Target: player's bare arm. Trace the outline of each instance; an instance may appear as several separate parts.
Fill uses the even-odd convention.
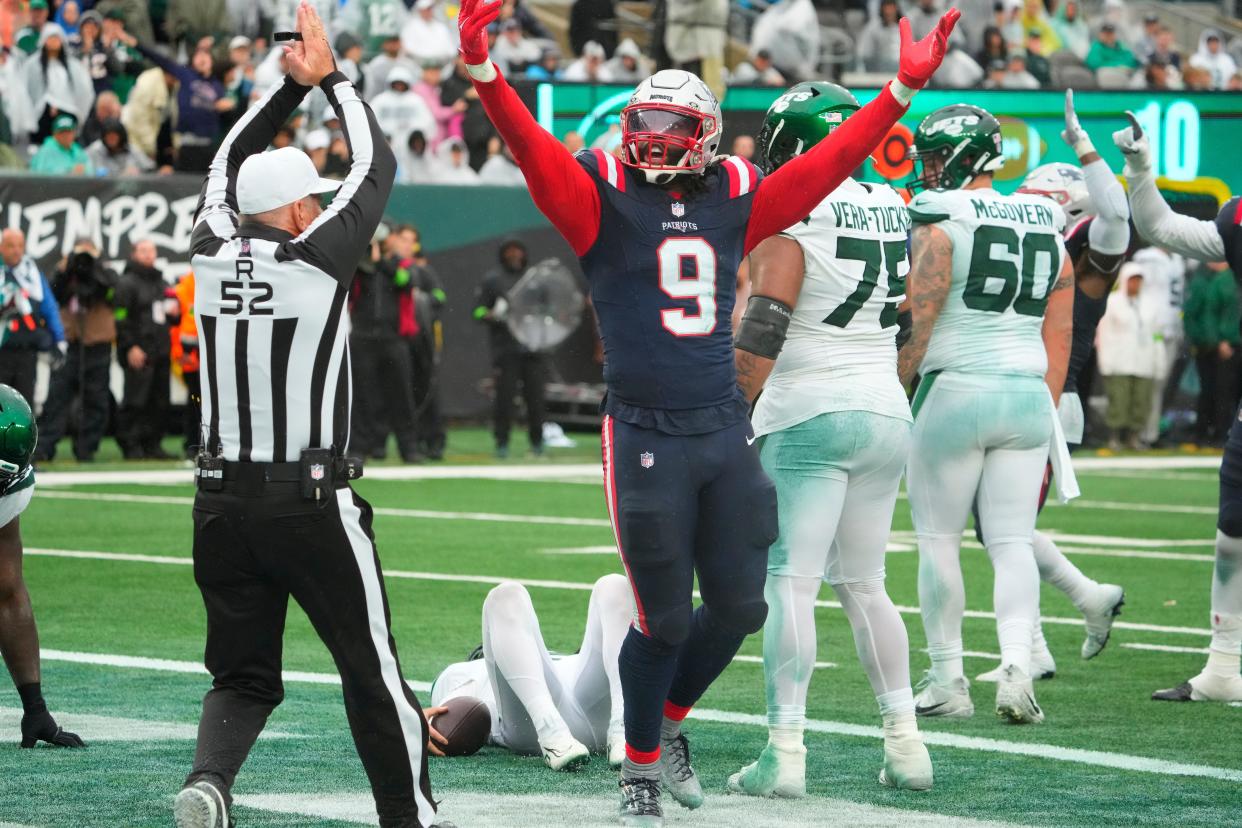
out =
[[[911,270],[907,279],[907,295],[910,305],[912,320],[910,339],[900,351],[898,358],[898,373],[903,384],[910,384],[926,353],[932,330],[948,295],[951,281],[953,246],[946,232],[931,225],[918,225],[913,230],[911,242],[912,251]]]
[[[902,18],[899,23],[901,41],[900,64],[896,78],[874,99],[812,149],[783,165],[762,181],[756,191],[754,207],[743,250],[751,251],[763,240],[787,228],[807,215],[873,152],[890,128],[906,111],[915,93],[925,85],[940,65],[946,53],[948,39],[961,13],[952,7],[941,19],[937,27],[920,41],[913,41],[908,19]]]
[[[1073,333],[1073,309],[1075,276],[1073,263],[1067,257],[1062,266],[1061,272],[1050,290],[1042,328],[1042,334],[1048,358],[1048,366],[1045,379],[1055,404],[1059,402],[1066,378]]]
[[[784,332],[802,286],[805,269],[804,256],[801,245],[786,236],[772,236],[760,243],[750,256],[750,292],[745,313],[737,329],[735,355],[739,384],[749,402],[753,402],[769,376],[784,339]]]

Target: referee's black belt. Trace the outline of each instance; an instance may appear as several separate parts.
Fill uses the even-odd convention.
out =
[[[362,476],[361,462],[354,458],[332,457],[323,459],[323,463],[303,462],[243,462],[227,461],[217,458],[200,458],[196,470],[196,483],[199,489],[207,491],[238,491],[244,493],[256,493],[264,491],[278,491],[346,488],[350,481]]]
[[[237,462],[225,461],[222,465],[222,481],[227,482],[238,482],[246,484],[265,483],[299,483],[301,478],[301,464],[296,462],[271,463],[259,462]]]

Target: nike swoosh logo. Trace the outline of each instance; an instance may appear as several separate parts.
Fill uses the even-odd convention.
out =
[[[752,436],[747,436],[746,439],[747,445],[753,445],[757,438]]]
[[[943,702],[935,705],[925,707],[921,706],[916,706],[915,712],[919,715],[928,715],[944,706],[948,702]]]

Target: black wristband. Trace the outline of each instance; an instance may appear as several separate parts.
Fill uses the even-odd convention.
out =
[[[768,297],[753,295],[748,300],[747,307],[735,336],[735,347],[767,359],[776,359],[782,348],[792,317],[792,308],[781,301]]]

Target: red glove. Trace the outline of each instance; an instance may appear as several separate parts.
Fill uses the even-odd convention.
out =
[[[457,20],[460,36],[460,52],[467,65],[483,65],[489,61],[487,27],[498,17],[503,4],[502,0],[462,0]]]
[[[911,89],[922,89],[939,67],[947,51],[948,39],[961,13],[955,8],[951,8],[941,19],[936,28],[920,41],[913,42],[909,19],[904,17],[899,21],[900,39],[900,61],[897,76],[898,82]]]

